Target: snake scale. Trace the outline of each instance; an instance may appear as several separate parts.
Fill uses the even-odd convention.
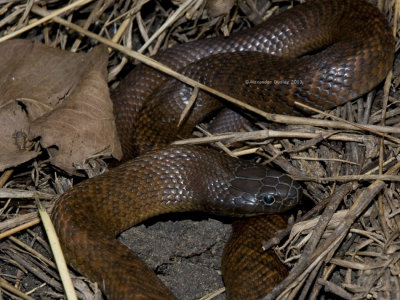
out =
[[[196,124],[223,107],[223,102],[202,91],[198,94],[196,102],[184,124],[178,127],[178,119],[192,93],[192,88],[145,65],[139,65],[123,80],[112,96],[118,133],[126,160],[139,156],[104,174],[78,184],[59,198],[53,210],[52,217],[68,262],[80,272],[99,284],[108,299],[176,299],[151,270],[129,249],[117,241],[116,236],[124,230],[149,218],[168,212],[193,211],[205,211],[228,216],[249,216],[282,212],[297,205],[301,187],[286,175],[249,162],[228,157],[213,149],[196,146],[168,146],[172,141],[189,135]],[[187,76],[266,111],[298,115],[303,113],[293,104],[297,100],[321,109],[329,109],[353,99],[369,91],[384,79],[393,62],[394,40],[386,20],[374,6],[362,0],[315,0],[293,7],[253,28],[233,34],[229,38],[221,37],[196,41],[172,47],[155,55],[155,59]],[[259,299],[286,275],[286,271],[273,254],[260,252],[260,239],[266,239],[285,224],[284,216],[273,216],[236,222],[233,234],[225,250],[222,267],[229,299]]]

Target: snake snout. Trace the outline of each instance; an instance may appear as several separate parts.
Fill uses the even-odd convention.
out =
[[[274,213],[287,211],[295,206],[299,203],[301,195],[301,186],[287,175],[281,172],[260,166],[253,166],[239,169],[236,173],[236,177],[231,181],[230,194],[232,198],[231,201],[235,206],[235,212],[244,215],[254,215],[268,213]]]

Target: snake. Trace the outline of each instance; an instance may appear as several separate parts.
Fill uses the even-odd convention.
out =
[[[165,213],[189,211],[203,211],[225,216],[250,217],[235,224],[222,261],[222,269],[229,299],[260,299],[287,275],[287,270],[272,253],[260,251],[261,240],[272,236],[276,230],[285,226],[285,217],[280,214],[298,205],[302,187],[284,173],[250,161],[231,157],[211,147],[188,145],[170,145],[173,141],[190,136],[196,125],[226,107],[237,113],[241,110],[207,92],[200,90],[188,117],[181,124],[179,117],[193,95],[193,87],[143,64],[139,64],[126,76],[112,93],[116,126],[124,155],[123,164],[103,174],[79,183],[58,198],[51,215],[68,263],[81,273],[98,284],[108,299],[176,299],[146,264],[115,238],[124,230],[148,219]],[[313,0],[296,6],[268,19],[255,27],[234,33],[227,37],[217,37],[180,44],[159,52],[152,58],[188,77],[267,112],[296,115],[309,114],[295,105],[296,101],[324,110],[333,108],[367,93],[384,79],[392,65],[394,57],[394,39],[387,21],[378,9],[364,0]],[[254,217],[262,214],[273,214],[265,217]]]

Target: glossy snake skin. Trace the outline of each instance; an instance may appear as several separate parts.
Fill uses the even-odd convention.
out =
[[[232,216],[243,216],[282,212],[296,205],[300,194],[300,186],[282,173],[223,155],[212,149],[193,146],[167,146],[172,141],[189,135],[195,124],[222,107],[224,103],[201,91],[191,113],[182,126],[177,127],[179,116],[191,95],[193,89],[147,66],[139,65],[121,83],[113,95],[117,127],[126,160],[141,155],[102,175],[83,182],[61,196],[55,206],[52,217],[69,263],[82,273],[98,283],[109,299],[175,299],[149,268],[127,248],[116,240],[116,234],[153,216],[169,212],[197,210]],[[155,59],[185,75],[269,112],[296,114],[303,113],[293,106],[296,99],[321,109],[331,108],[364,94],[381,82],[392,65],[394,50],[394,41],[386,20],[376,8],[362,0],[320,0],[296,6],[254,28],[234,34],[228,38],[221,37],[197,41],[173,47],[156,55]],[[287,273],[272,253],[259,253],[259,232],[266,239],[285,224],[283,217],[275,215],[260,221],[242,221],[237,224],[223,259],[223,269],[229,299],[258,299],[267,293]]]

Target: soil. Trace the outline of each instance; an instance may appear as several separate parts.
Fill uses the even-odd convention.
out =
[[[181,216],[174,215],[172,220],[153,220],[153,225],[149,222],[132,228],[122,234],[120,240],[128,246],[136,253],[157,273],[159,277],[178,298],[183,300],[198,299],[224,286],[220,271],[222,251],[231,231],[231,226],[218,220],[210,218],[201,220],[183,220]],[[224,293],[212,299],[221,300],[225,299]]]

